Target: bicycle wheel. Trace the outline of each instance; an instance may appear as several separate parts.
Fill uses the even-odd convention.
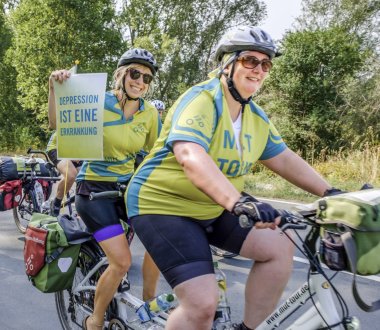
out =
[[[39,208],[36,207],[37,203],[33,189],[26,192],[23,188],[23,194],[18,206],[13,208],[13,218],[17,227],[20,232],[24,234],[26,232],[26,228],[32,216],[33,212]]]
[[[211,249],[213,255],[226,258],[232,258],[238,255],[239,254],[237,254],[223,250],[219,248],[212,245],[210,245],[210,249]]]
[[[62,329],[67,330],[82,329],[82,322],[85,317],[93,312],[95,291],[93,290],[84,290],[74,294],[71,289],[60,291],[55,293],[55,302],[58,315],[62,328]],[[89,272],[100,260],[104,255],[94,243],[86,243],[81,246],[75,275],[72,286],[74,288],[80,283]],[[99,278],[108,265],[104,265],[96,272],[89,279],[85,284],[86,285],[96,286]],[[107,319],[114,318],[115,302],[113,301],[108,308],[106,315]]]

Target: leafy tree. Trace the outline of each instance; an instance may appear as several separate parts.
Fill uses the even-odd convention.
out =
[[[378,89],[379,77],[379,18],[380,0],[303,0],[303,14],[299,17],[295,32],[288,32],[282,42],[283,56],[278,59],[270,78],[258,99],[273,113],[273,119],[288,142],[292,147],[300,150],[305,155],[317,156],[323,149],[331,151],[344,147],[351,148],[354,141],[362,144],[370,141],[372,145],[379,141],[378,110],[378,102],[375,96]],[[365,131],[362,127],[369,127]]]
[[[128,39],[135,46],[144,46],[150,50],[157,56],[161,69],[158,75],[156,93],[155,97],[162,99],[169,105],[185,90],[190,86],[205,79],[213,64],[210,60],[213,49],[221,35],[230,27],[240,24],[257,24],[265,14],[265,6],[262,2],[255,0],[155,0],[149,1],[141,0],[124,1],[123,9],[119,20],[124,23],[124,30]]]
[[[3,151],[14,150],[18,148],[18,144],[22,143],[19,138],[20,133],[24,131],[24,137],[27,132],[23,126],[24,119],[22,115],[21,107],[17,101],[17,89],[15,77],[16,76],[16,72],[12,66],[11,66],[7,52],[11,44],[12,32],[7,23],[5,12],[6,1],[2,1],[0,4],[1,8],[0,17],[1,40],[0,45],[0,100],[0,134],[1,138],[0,143],[0,149]]]
[[[266,108],[273,114],[273,119],[288,142],[293,148],[298,149],[305,155],[307,151],[320,152],[323,148],[337,149],[346,143],[343,138],[341,114],[338,109],[346,103],[340,92],[346,86],[346,81],[352,79],[357,71],[364,63],[365,57],[360,49],[360,43],[355,35],[350,34],[338,28],[330,28],[324,30],[308,31],[289,33],[283,41],[284,55],[277,60],[261,99],[266,104]]]
[[[37,137],[44,141],[47,122],[48,77],[53,70],[61,68],[69,68],[73,65],[75,60],[79,59],[82,72],[107,72],[111,74],[114,69],[116,58],[125,49],[125,45],[122,41],[121,34],[116,25],[113,0],[67,0],[63,1],[49,0],[20,0],[18,5],[10,14],[14,37],[11,49],[12,62],[17,72],[17,87],[19,92],[18,99],[22,106],[24,111],[32,114],[36,121],[29,123]]]
[[[378,46],[380,35],[380,18],[379,14],[380,8],[380,0],[363,0],[359,1],[355,0],[303,0],[303,15],[298,19],[299,25],[302,29],[308,29],[308,30],[329,28],[334,27],[338,27],[348,32],[356,34],[366,46]]]
[[[340,108],[343,118],[342,124],[343,135],[346,141],[350,141],[351,147],[360,148],[368,146],[375,146],[380,145],[380,101],[379,97],[380,93],[380,61],[372,63],[373,74],[369,77],[363,77],[359,79],[350,79],[342,92],[346,104]]]
[[[360,45],[362,60],[363,64],[357,67],[355,76],[348,80],[340,91],[340,96],[344,101],[342,106],[337,110],[344,119],[344,133],[345,141],[350,141],[356,145],[380,143],[379,110],[378,98],[380,87],[379,71],[380,65],[380,0],[364,0],[360,1],[354,0],[304,0],[304,12],[299,21],[299,28],[313,30],[337,27],[347,33],[355,36]]]

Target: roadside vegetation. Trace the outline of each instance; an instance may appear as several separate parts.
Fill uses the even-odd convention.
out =
[[[153,52],[160,67],[154,82],[154,94],[146,98],[163,99],[168,109],[185,90],[208,77],[208,73],[217,67],[213,59],[216,41],[232,26],[243,24],[260,26],[266,16],[266,1],[252,0],[139,0],[127,1],[103,0],[80,1],[23,0],[0,0],[0,29],[1,33],[0,54],[0,152],[10,155],[24,154],[29,147],[44,148],[51,134],[47,118],[48,78],[53,69],[70,68],[79,59],[79,73],[107,72],[110,79],[121,54],[130,47],[141,47]],[[380,0],[302,0],[302,11],[296,22],[277,43],[282,56],[275,58],[273,69],[259,94],[254,96],[254,100],[268,115],[288,146],[304,158],[334,186],[347,190],[357,190],[366,181],[380,188],[379,158],[380,133]],[[315,198],[293,187],[258,165],[248,179],[246,190],[257,196],[307,201]]]
[[[313,163],[310,162],[315,169],[320,173],[334,186],[343,190],[350,191],[358,190],[365,183],[371,183],[375,188],[380,188],[380,146],[375,147],[367,147],[361,151],[351,151],[345,152],[341,151],[331,156],[326,156],[321,154],[319,159],[315,159]],[[277,175],[258,164],[254,169],[253,173],[247,178],[246,183],[245,190],[255,196],[304,202],[310,202],[315,201],[316,197],[292,185]]]

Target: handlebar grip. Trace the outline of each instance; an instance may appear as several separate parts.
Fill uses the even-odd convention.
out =
[[[284,210],[278,210],[280,214],[281,218],[280,222],[277,226],[283,231],[284,231],[288,229],[305,229],[307,226],[304,222],[302,215],[298,215]],[[257,221],[258,223],[258,221],[242,213],[239,217],[239,223],[242,228],[250,228],[254,226]]]
[[[89,196],[89,200],[103,199],[112,198],[118,198],[123,196],[123,194],[119,191],[108,191],[104,192],[101,192],[97,193],[91,192]]]
[[[249,228],[254,226],[254,221],[247,216],[248,215],[243,214],[239,216],[239,225],[243,228]]]

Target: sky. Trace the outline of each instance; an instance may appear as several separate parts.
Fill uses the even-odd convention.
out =
[[[260,26],[267,32],[271,35],[274,40],[278,40],[282,38],[283,35],[287,29],[291,29],[291,26],[297,16],[298,17],[301,13],[301,4],[302,0],[262,0],[267,6],[267,18],[261,22]]]

